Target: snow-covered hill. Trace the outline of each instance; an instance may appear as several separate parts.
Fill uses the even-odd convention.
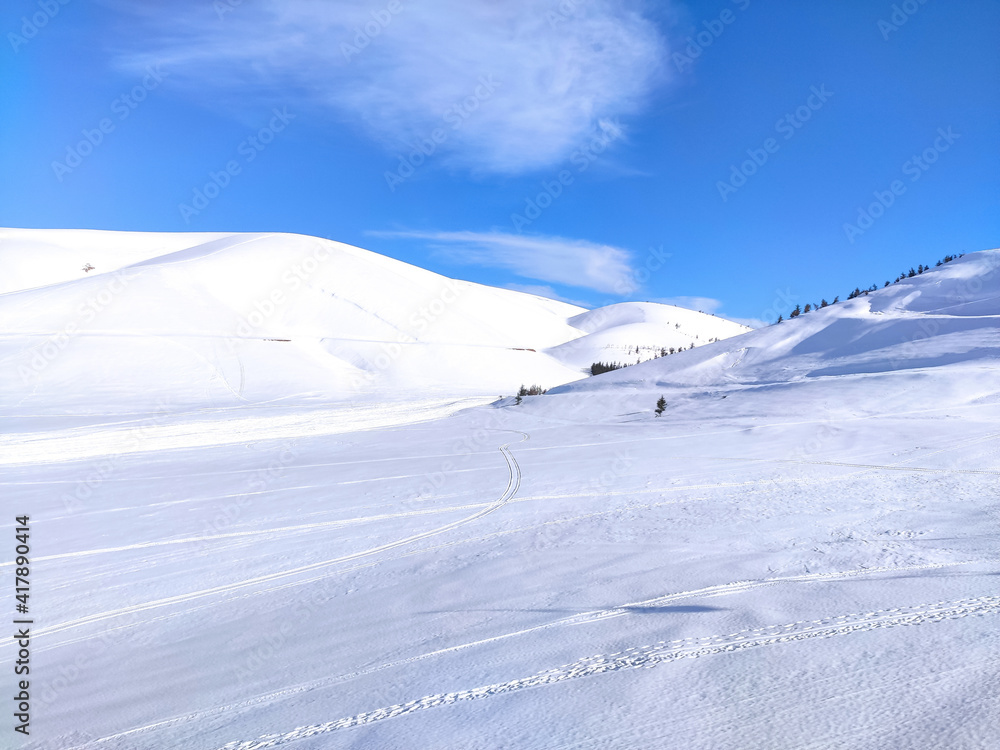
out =
[[[963,363],[996,369],[1000,355],[1000,249],[974,253],[872,293],[812,312],[744,335],[556,389],[566,393],[623,387],[654,387],[677,386],[702,387],[740,386],[800,382],[827,376],[887,373]]]
[[[592,311],[537,296],[454,280],[360,248],[311,237],[283,234],[179,234],[11,229],[0,231],[0,260],[5,270],[0,305],[0,399],[29,413],[50,410],[76,413],[141,410],[156,403],[180,406],[218,406],[309,399],[328,401],[365,395],[408,399],[421,395],[493,395],[513,392],[522,382],[550,386],[581,378],[592,361],[649,359],[660,347],[683,346],[742,333],[746,327],[712,316],[654,303],[631,303]]]
[[[627,302],[608,306],[584,312],[569,319],[570,324],[587,334],[548,350],[554,357],[577,368],[585,368],[596,361],[620,363],[629,365],[659,357],[663,351],[676,352],[738,335],[752,330],[747,327],[722,318],[671,305],[636,302]]]

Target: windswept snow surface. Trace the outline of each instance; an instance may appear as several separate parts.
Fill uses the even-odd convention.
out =
[[[571,384],[519,404],[476,397],[206,405],[34,415],[15,411],[0,451],[9,515],[31,511],[33,549],[32,731],[31,750],[427,748],[811,748],[986,748],[1000,746],[1000,333],[1000,252],[977,253],[877,293],[773,327]],[[645,324],[625,306],[614,325]],[[661,393],[669,405],[660,419],[651,410]],[[600,333],[605,322],[576,329],[585,336]],[[0,653],[6,671],[15,658],[10,648]]]

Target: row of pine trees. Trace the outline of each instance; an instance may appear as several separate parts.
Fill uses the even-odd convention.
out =
[[[841,301],[838,295],[831,303],[824,299],[817,304],[796,305],[795,309],[789,314],[789,318],[795,318],[802,314],[810,312],[815,309],[821,309]],[[884,288],[905,279],[914,277],[928,271],[931,267],[920,264],[916,269],[912,268],[902,273],[892,282],[886,280],[883,287]],[[857,287],[847,296],[848,301],[878,290],[877,284],[872,284],[869,288],[863,289]],[[942,259],[937,261],[936,266],[940,266],[964,256],[960,255],[947,255]],[[784,317],[781,314],[775,323],[780,323],[784,321]]]
[[[637,358],[636,363],[610,362],[593,362],[588,371],[593,376],[637,364],[641,363],[641,358]],[[653,359],[663,357],[683,351],[695,348],[693,341],[687,348],[683,347],[662,347],[655,352]],[[716,340],[712,339],[709,343]]]

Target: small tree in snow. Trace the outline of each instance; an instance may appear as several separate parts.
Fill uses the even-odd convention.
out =
[[[665,409],[667,404],[664,397],[660,396],[656,404],[655,412],[657,417],[661,416]]]

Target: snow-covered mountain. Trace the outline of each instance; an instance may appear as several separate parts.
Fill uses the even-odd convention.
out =
[[[582,378],[591,362],[647,360],[662,348],[685,348],[750,330],[738,323],[668,305],[628,303],[590,311],[543,297],[454,280],[363,249],[312,237],[284,234],[186,234],[0,229],[0,262],[5,270],[0,289],[0,398],[32,414],[49,408],[77,413],[142,408],[158,402],[180,406],[223,406],[305,398],[325,401],[371,395],[410,398],[420,394],[476,395],[510,393],[523,383],[551,386]]]

